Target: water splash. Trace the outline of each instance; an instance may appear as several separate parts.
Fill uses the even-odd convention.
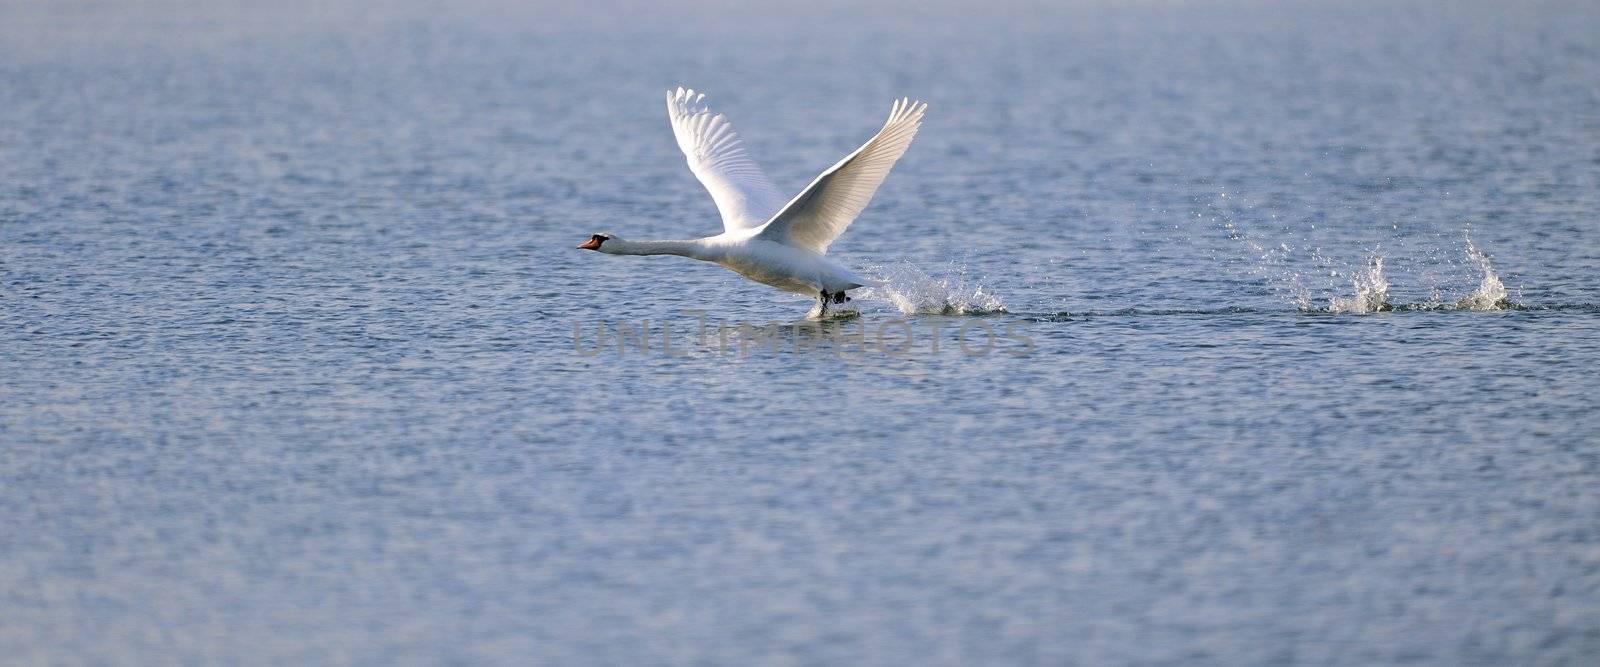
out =
[[[1477,266],[1481,275],[1479,284],[1476,290],[1458,300],[1455,305],[1457,309],[1486,311],[1507,309],[1511,305],[1504,285],[1493,269],[1487,256],[1475,246],[1469,234],[1466,240],[1466,252],[1468,260]]]
[[[1384,274],[1384,256],[1374,253],[1366,269],[1355,274],[1352,279],[1354,295],[1350,297],[1335,297],[1330,300],[1328,312],[1361,314],[1388,311],[1394,309],[1387,301],[1389,284]]]
[[[860,311],[852,304],[829,304],[826,315],[821,312],[821,303],[814,303],[813,307],[809,310],[805,317],[809,320],[832,320],[853,319],[861,316]]]
[[[1229,239],[1244,245],[1253,254],[1247,272],[1263,280],[1271,290],[1287,300],[1297,309],[1304,312],[1353,312],[1367,304],[1359,298],[1364,288],[1369,292],[1379,282],[1384,282],[1384,297],[1387,291],[1386,281],[1382,281],[1381,261],[1376,275],[1380,280],[1357,286],[1358,297],[1354,299],[1341,299],[1342,288],[1339,283],[1344,274],[1341,261],[1324,253],[1320,247],[1305,242],[1294,232],[1284,229],[1276,230],[1289,237],[1281,242],[1256,239],[1229,215],[1217,218]]]
[[[1505,286],[1491,265],[1487,255],[1477,248],[1467,229],[1466,264],[1476,268],[1477,287],[1457,300],[1447,300],[1451,285],[1459,285],[1461,262],[1454,261],[1442,262],[1439,253],[1428,250],[1420,260],[1402,253],[1399,266],[1401,277],[1421,282],[1428,295],[1426,302],[1391,304],[1389,279],[1386,273],[1386,258],[1374,249],[1365,268],[1349,271],[1347,261],[1327,254],[1314,245],[1296,248],[1292,231],[1277,230],[1292,237],[1283,243],[1256,240],[1228,215],[1216,215],[1212,217],[1227,234],[1228,238],[1243,245],[1253,256],[1248,258],[1248,272],[1264,281],[1273,291],[1286,298],[1300,311],[1318,313],[1361,314],[1399,310],[1423,311],[1444,310],[1465,310],[1478,311],[1516,309],[1524,306],[1511,301]],[[1408,239],[1398,239],[1404,247]]]
[[[966,276],[964,267],[956,267],[942,278],[935,278],[920,268],[907,262],[890,266],[870,267],[869,274],[881,282],[863,293],[864,297],[886,301],[904,314],[980,315],[1008,312],[1002,300]]]
[[[1244,244],[1256,255],[1254,264],[1248,269],[1249,273],[1265,280],[1274,291],[1288,298],[1301,310],[1309,310],[1311,306],[1311,294],[1305,285],[1300,272],[1294,268],[1290,259],[1293,249],[1288,243],[1281,243],[1274,247],[1266,247],[1236,230],[1231,222],[1225,226],[1231,238]]]

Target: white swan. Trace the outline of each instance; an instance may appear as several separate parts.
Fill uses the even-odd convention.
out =
[[[874,284],[824,255],[829,246],[863,210],[896,161],[905,153],[920,124],[926,104],[904,98],[895,102],[883,128],[865,144],[822,173],[787,204],[774,184],[750,157],[726,117],[709,110],[704,95],[688,88],[667,92],[667,107],[674,133],[692,171],[710,193],[722,217],[724,233],[694,240],[629,241],[612,234],[595,234],[577,248],[618,255],[679,255],[717,263],[751,280],[784,290],[819,299],[818,317],[826,314],[828,302],[844,303],[847,290]]]

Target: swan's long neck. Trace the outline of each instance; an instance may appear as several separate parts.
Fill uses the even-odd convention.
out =
[[[631,241],[620,239],[614,239],[604,243],[603,250],[611,254],[626,255],[676,255],[705,260],[709,259],[704,244],[694,240],[659,240]]]

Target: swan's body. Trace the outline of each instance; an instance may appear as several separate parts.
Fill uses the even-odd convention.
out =
[[[918,129],[926,104],[903,99],[896,102],[884,127],[868,142],[813,180],[800,194],[787,201],[748,154],[726,118],[709,110],[702,94],[680,88],[667,94],[667,107],[678,144],[685,154],[690,168],[715,200],[725,226],[722,235],[683,241],[628,241],[609,234],[596,234],[578,248],[620,255],[677,255],[717,263],[753,281],[798,294],[819,298],[823,315],[830,300],[842,303],[848,290],[873,284],[825,255],[827,249],[865,207],[898,158],[904,153]]]
[[[613,237],[604,240],[598,250],[609,254],[628,255],[646,255],[669,254],[689,257],[718,264],[748,279],[786,291],[816,297],[822,291],[837,293],[872,284],[842,265],[822,255],[784,244],[759,238],[750,229],[705,238],[681,241],[630,241]]]

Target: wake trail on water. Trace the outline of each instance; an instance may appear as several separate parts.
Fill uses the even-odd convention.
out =
[[[867,267],[866,273],[880,283],[861,292],[861,298],[886,302],[905,315],[982,315],[1008,313],[1003,300],[966,274],[965,266],[953,265],[940,277],[936,277],[919,267],[907,262],[897,264]]]
[[[1028,320],[1039,322],[1067,322],[1081,320],[1113,318],[1254,316],[1267,317],[1278,317],[1297,314],[1313,316],[1338,314],[1326,309],[1291,311],[1246,307],[1226,307],[1222,308],[1178,309],[1152,309],[1130,308],[1107,310],[1045,312],[1013,312],[1009,314]],[[1513,302],[1498,310],[1536,312],[1547,312],[1600,313],[1600,304],[1588,304],[1528,305]],[[1387,304],[1387,312],[1465,312],[1473,309],[1458,308],[1455,304],[1423,303]]]
[[[1478,283],[1474,290],[1452,302],[1443,301],[1436,292],[1433,300],[1417,303],[1393,304],[1388,301],[1390,283],[1384,272],[1385,257],[1378,251],[1371,253],[1367,267],[1350,275],[1352,291],[1351,296],[1334,296],[1328,299],[1326,307],[1318,307],[1307,301],[1296,303],[1300,310],[1310,312],[1325,312],[1333,314],[1365,314],[1397,310],[1420,311],[1447,310],[1494,311],[1526,308],[1510,301],[1505,287],[1486,254],[1479,250],[1468,235],[1465,240],[1467,261],[1477,271]]]
[[[1298,253],[1290,242],[1266,245],[1244,233],[1230,221],[1225,224],[1229,237],[1251,250],[1255,260],[1249,272],[1261,278],[1299,312],[1311,314],[1367,314],[1398,311],[1583,310],[1598,308],[1585,305],[1535,306],[1510,301],[1508,291],[1487,256],[1472,240],[1469,227],[1464,237],[1466,264],[1475,271],[1476,288],[1451,302],[1444,299],[1436,286],[1430,301],[1390,303],[1391,280],[1386,271],[1388,258],[1381,247],[1370,250],[1364,265],[1354,269],[1316,248]],[[1062,321],[1096,317],[1199,316],[1270,314],[1274,310],[1244,307],[1174,310],[1130,309],[1078,312],[1012,313],[1001,298],[968,273],[964,264],[950,263],[937,275],[907,261],[895,264],[868,266],[862,272],[879,283],[859,290],[856,299],[886,303],[905,315],[984,315],[1009,313],[1038,321]],[[850,306],[830,306],[828,318],[856,318],[861,314]]]
[[[1254,254],[1254,262],[1249,271],[1267,282],[1274,291],[1286,297],[1301,312],[1339,314],[1366,314],[1400,310],[1417,311],[1440,310],[1493,311],[1527,308],[1510,300],[1506,287],[1494,269],[1488,257],[1472,240],[1469,228],[1465,234],[1466,265],[1474,270],[1477,285],[1472,291],[1452,301],[1445,301],[1436,287],[1431,301],[1398,304],[1389,302],[1391,283],[1385,267],[1387,258],[1380,248],[1370,252],[1365,266],[1352,270],[1326,255],[1318,248],[1297,255],[1293,246],[1287,242],[1268,246],[1244,233],[1230,220],[1223,225],[1230,238],[1241,243]],[[1349,292],[1339,288],[1340,282],[1349,285]],[[1319,279],[1324,282],[1318,287],[1312,287]]]

